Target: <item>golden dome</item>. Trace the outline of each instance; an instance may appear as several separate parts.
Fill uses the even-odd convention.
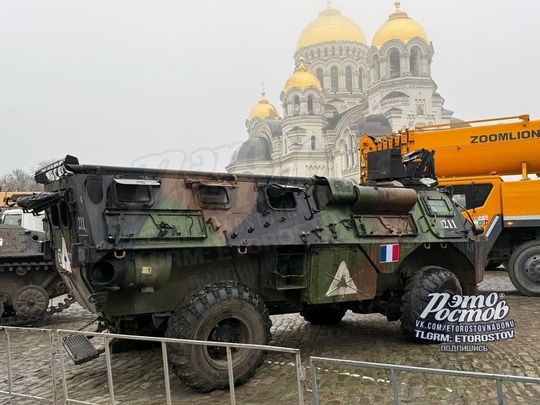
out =
[[[327,8],[320,13],[318,18],[313,21],[303,30],[297,43],[297,50],[312,45],[335,41],[351,41],[366,44],[366,39],[364,34],[360,27],[355,22],[348,18],[341,15],[341,12],[331,6],[331,2],[329,0]]]
[[[400,0],[395,1],[396,10],[390,15],[388,20],[378,30],[373,38],[372,45],[379,48],[385,43],[391,40],[395,39],[399,40],[405,44],[413,38],[418,37],[422,38],[427,42],[429,42],[426,32],[418,23],[413,20],[404,12],[400,10]]]
[[[294,73],[290,76],[285,85],[284,90],[286,92],[292,88],[299,88],[302,90],[304,90],[311,86],[315,87],[320,90],[322,90],[322,87],[317,77],[305,66],[303,62],[304,58],[300,58],[300,62]]]
[[[263,119],[272,118],[279,118],[279,114],[275,108],[265,97],[265,93],[264,88],[261,93],[262,96],[258,103],[253,107],[249,115],[250,120],[255,117]]]

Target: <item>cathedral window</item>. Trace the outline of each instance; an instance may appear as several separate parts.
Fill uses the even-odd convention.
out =
[[[327,57],[328,55],[328,48],[325,47],[324,50],[324,56]]]
[[[360,67],[358,74],[358,83],[360,92],[363,93],[364,91],[363,75],[363,71]]]
[[[317,137],[313,136],[311,138],[311,150],[316,150],[316,138]]]
[[[300,113],[300,101],[298,96],[295,96],[294,99],[294,110],[293,115],[299,115]]]
[[[336,92],[338,91],[338,69],[335,65],[334,67],[332,67],[330,72],[331,74],[331,91]]]
[[[316,70],[316,75],[322,87],[324,88],[324,79],[323,70],[324,69],[320,68]]]
[[[411,50],[410,55],[410,71],[413,76],[419,76],[420,58],[420,54],[419,50],[416,47]]]
[[[352,71],[351,67],[347,67],[346,70],[346,88],[348,92],[352,93],[353,89],[352,76]]]
[[[389,56],[390,66],[390,77],[392,78],[399,77],[400,75],[400,55],[398,51],[394,49],[390,52]]]
[[[335,56],[335,48],[333,45],[331,49],[332,56]]]
[[[355,152],[357,143],[356,137],[352,134],[351,134],[349,139],[350,145],[350,167],[354,167],[358,166],[356,161],[358,157],[357,156]]]
[[[380,63],[378,57],[379,56],[374,56],[372,64],[374,75],[374,81],[377,82],[379,81],[381,76],[380,67]]]
[[[313,115],[314,113],[314,104],[313,97],[311,94],[308,98],[307,104],[308,110],[308,114]]]

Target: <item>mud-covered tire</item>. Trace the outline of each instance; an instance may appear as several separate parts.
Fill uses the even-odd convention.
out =
[[[436,292],[447,292],[453,294],[462,294],[462,290],[458,279],[452,272],[444,268],[435,266],[427,266],[420,269],[410,277],[407,283],[405,292],[402,298],[401,315],[400,317],[402,334],[409,340],[422,343],[434,343],[434,342],[417,338],[415,334],[416,322],[430,300],[429,294]],[[428,317],[427,321],[431,321]]]
[[[304,306],[304,309],[299,313],[306,321],[314,325],[332,325],[339,324],[343,318],[346,312],[346,309],[323,307],[315,305]]]
[[[521,244],[511,255],[507,269],[510,279],[518,291],[524,295],[537,297],[540,296],[540,241],[536,240]]]
[[[179,303],[170,317],[165,337],[197,340],[220,341],[266,345],[271,341],[271,322],[268,311],[262,299],[256,292],[241,284],[231,281],[224,281],[207,285],[187,297]],[[168,344],[167,348],[169,360],[176,375],[188,385],[202,393],[229,387],[227,358],[225,348],[206,346],[179,344]],[[251,378],[262,363],[264,354],[263,350],[237,349],[232,348],[234,385],[241,385]]]

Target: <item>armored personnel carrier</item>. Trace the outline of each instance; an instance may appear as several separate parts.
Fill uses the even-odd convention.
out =
[[[66,305],[65,301],[54,307],[49,305],[50,299],[66,294],[65,284],[55,268],[51,246],[43,227],[43,215],[35,216],[16,207],[16,200],[10,195],[10,201],[5,200],[0,225],[0,326],[10,326],[27,324],[40,319],[45,315],[61,311]]]
[[[68,157],[38,171],[35,179],[46,188],[35,202],[25,202],[25,209],[46,210],[49,220],[57,267],[69,289],[82,306],[99,315],[110,332],[226,342],[265,344],[270,342],[271,315],[298,312],[309,322],[320,324],[340,323],[347,309],[359,313],[382,313],[390,320],[401,319],[404,336],[414,339],[415,320],[427,302],[430,292],[474,293],[485,268],[486,243],[454,207],[448,195],[435,191],[417,191],[401,187],[366,187],[346,180],[321,177],[301,178],[128,168],[79,164],[75,157]],[[167,346],[170,361],[176,374],[193,388],[202,391],[226,388],[228,384],[226,354],[221,348],[172,344]],[[263,352],[243,349],[232,352],[235,385],[248,381],[262,362]]]

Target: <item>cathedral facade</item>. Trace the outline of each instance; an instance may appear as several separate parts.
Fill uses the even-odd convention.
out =
[[[285,84],[280,96],[282,116],[266,98],[263,90],[261,99],[252,109],[246,123],[249,138],[236,151],[226,169],[230,172],[310,177],[314,175],[346,178],[358,180],[359,176],[357,145],[358,138],[364,134],[379,136],[408,127],[453,122],[452,111],[444,109],[444,100],[437,91],[437,86],[431,77],[431,66],[434,49],[424,29],[400,9],[400,1],[395,1],[395,10],[378,30],[369,44],[361,28],[352,20],[344,16],[328,1],[327,7],[301,32],[294,57],[296,68]]]

